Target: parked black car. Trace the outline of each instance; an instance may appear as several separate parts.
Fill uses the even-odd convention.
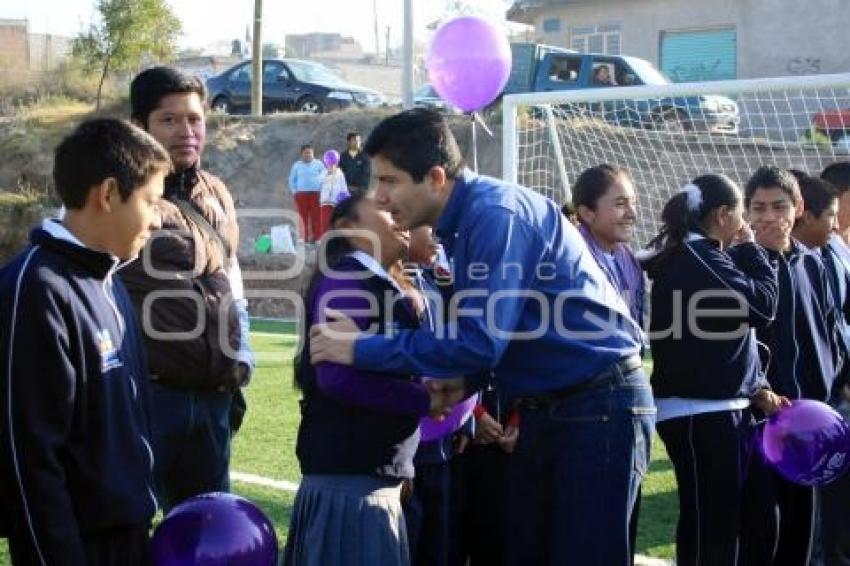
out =
[[[351,106],[368,107],[383,106],[386,102],[385,96],[377,91],[347,83],[323,65],[308,61],[291,59],[263,60],[263,112],[295,111],[317,113],[346,108]],[[229,113],[250,112],[252,67],[251,61],[245,61],[206,81],[210,101],[213,109]]]

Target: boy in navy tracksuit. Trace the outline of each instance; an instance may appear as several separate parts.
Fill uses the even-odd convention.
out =
[[[768,348],[767,377],[774,392],[790,399],[812,399],[827,402],[840,371],[845,351],[838,333],[838,312],[834,304],[823,262],[819,254],[811,252],[790,235],[794,224],[803,215],[804,207],[798,183],[790,173],[774,167],[761,167],[747,183],[745,195],[749,218],[759,244],[773,252],[778,262],[779,300],[774,323],[757,331],[758,338]],[[744,541],[740,563],[750,565],[778,563],[808,565],[812,548],[814,516],[816,510],[814,489],[791,484],[771,470],[761,467],[753,472],[747,492],[747,532],[753,536]]]
[[[835,162],[825,168],[820,177],[835,190],[835,198],[838,203],[836,219],[836,232],[831,235],[827,244],[822,251],[836,304],[841,306],[843,319],[840,323],[846,345],[850,345],[850,275],[850,248],[847,237],[850,232],[850,162]],[[821,517],[822,521],[821,536],[822,551],[824,564],[832,566],[850,566],[850,488],[850,475],[846,475],[821,489]],[[833,388],[833,405],[847,418],[850,411],[847,386]]]
[[[126,290],[115,275],[122,262],[134,258],[159,223],[157,205],[170,164],[167,152],[150,136],[127,123],[110,119],[99,119],[83,123],[56,148],[54,184],[68,212],[62,221],[48,220],[32,231],[30,247],[0,270],[0,362],[0,507],[9,524],[10,551],[14,564],[133,565],[148,562],[148,530],[157,505],[151,490],[153,462],[148,439],[146,368],[141,331]]]

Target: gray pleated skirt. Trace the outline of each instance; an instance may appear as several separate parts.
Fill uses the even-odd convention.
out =
[[[284,566],[410,566],[410,556],[404,517],[400,499],[401,482],[369,476],[328,476],[312,475],[303,478],[296,496],[283,559]]]

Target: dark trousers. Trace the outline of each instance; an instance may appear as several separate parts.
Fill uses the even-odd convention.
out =
[[[481,446],[470,444],[463,453],[454,457],[452,461],[451,508],[452,512],[449,565],[454,566],[501,566],[505,559],[505,541],[508,536],[506,522],[507,467],[510,456],[496,445]]]
[[[584,566],[625,566],[630,564],[629,524],[641,481],[648,465],[655,410],[647,378],[641,369],[623,374],[618,368],[612,368],[612,377],[591,389],[539,405],[527,405],[522,409],[519,438],[508,467],[508,529],[506,561],[510,565],[549,565],[580,564]]]
[[[164,512],[183,501],[196,495],[216,491],[229,492],[229,464],[231,445],[230,411],[232,394],[224,392],[192,392],[151,383],[151,424],[157,495]]]
[[[659,422],[656,427],[674,467],[678,486],[679,512],[676,536],[676,559],[679,566],[699,565],[710,566],[735,565],[738,559],[742,524],[742,498],[752,453],[753,421],[749,411],[725,411],[683,417]]]
[[[411,561],[412,565],[433,566],[444,566],[448,564],[450,521],[450,493],[451,471],[449,462],[428,464],[416,464],[416,469],[412,495],[404,504],[404,511],[411,553]]]
[[[770,468],[758,451],[754,452],[744,495],[744,528],[739,566],[779,565],[784,566],[808,566],[811,557],[815,514],[817,508],[814,488],[795,485],[784,479]]]
[[[821,552],[824,564],[828,566],[850,566],[850,474],[846,474],[834,482],[819,489],[819,497],[821,520]]]
[[[141,526],[117,529],[84,535],[82,537],[87,566],[148,566],[150,562],[150,549],[149,526]],[[20,566],[41,565],[42,562],[33,546],[27,541],[22,545],[14,535],[9,540],[9,548],[13,566]],[[58,560],[56,564],[61,564],[61,558],[53,557]],[[51,559],[44,557],[51,564]]]

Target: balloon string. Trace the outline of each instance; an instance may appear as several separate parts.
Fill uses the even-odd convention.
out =
[[[473,169],[477,174],[478,170],[478,166],[477,143],[477,129],[476,125],[477,121],[476,118],[475,113],[471,114],[472,142]]]

